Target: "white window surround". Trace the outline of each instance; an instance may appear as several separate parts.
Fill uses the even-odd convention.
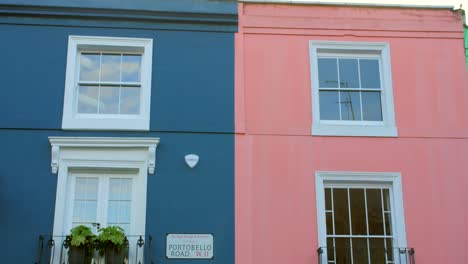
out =
[[[64,100],[62,124],[62,129],[69,130],[134,130],[145,131],[149,130],[150,112],[151,85],[153,40],[144,38],[101,37],[91,36],[75,36],[71,35],[68,39],[68,48]],[[79,67],[78,53],[85,51],[116,52],[137,52],[142,54],[141,69],[140,113],[138,115],[82,114],[77,114],[77,86]]]
[[[374,185],[383,186],[388,186],[390,190],[391,207],[392,215],[393,230],[396,237],[396,246],[400,248],[407,248],[405,221],[402,189],[401,174],[394,172],[344,172],[318,171],[315,173],[316,183],[317,222],[318,224],[318,247],[327,248],[326,238],[327,236],[326,229],[325,202],[325,187],[329,185],[349,187],[350,186],[370,186]],[[322,262],[327,264],[327,251],[324,249],[322,257]]]
[[[133,197],[136,208],[132,209],[134,213],[132,225],[132,233],[137,234],[145,234],[146,212],[146,201],[147,179],[148,173],[154,173],[155,153],[157,146],[159,142],[159,138],[119,138],[79,137],[48,137],[52,148],[52,173],[58,173],[53,230],[53,236],[62,236],[67,235],[69,230],[64,229],[70,225],[65,222],[68,212],[66,207],[67,201],[67,189],[70,189],[71,177],[70,172],[117,173],[126,173],[134,176]],[[59,263],[57,259],[52,263]]]
[[[309,43],[310,61],[310,68],[312,100],[312,135],[329,136],[353,136],[376,137],[398,137],[397,128],[395,122],[392,81],[391,63],[390,56],[390,47],[388,43],[372,42],[350,42],[328,41],[315,41],[311,40]],[[361,52],[377,52],[380,54],[382,87],[381,95],[382,113],[383,121],[360,121],[320,120],[319,91],[318,66],[318,58],[320,53],[334,53],[339,54],[341,52],[350,54],[350,51],[358,53]]]

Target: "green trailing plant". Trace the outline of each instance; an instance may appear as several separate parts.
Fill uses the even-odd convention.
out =
[[[119,253],[123,251],[127,248],[128,244],[124,231],[121,227],[117,226],[107,226],[109,227],[102,228],[98,230],[98,235],[96,238],[97,243],[97,248],[100,254],[103,255],[107,252],[112,251]]]

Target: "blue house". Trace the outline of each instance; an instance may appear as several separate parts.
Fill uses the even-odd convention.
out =
[[[72,228],[81,225],[90,226],[94,232],[106,226],[120,226],[126,231],[129,247],[129,263],[192,263],[192,259],[198,259],[197,263],[234,263],[234,34],[237,30],[237,5],[235,1],[217,0],[180,0],[176,1],[114,0],[99,1],[83,0],[60,1],[56,0],[0,0],[0,25],[2,57],[0,61],[0,144],[0,223],[2,263],[67,263],[68,242],[66,238]],[[97,255],[93,261],[101,261]]]

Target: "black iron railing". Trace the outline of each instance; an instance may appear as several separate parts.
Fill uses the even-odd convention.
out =
[[[337,263],[353,263],[364,264],[370,262],[367,260],[376,258],[379,259],[378,263],[387,263],[410,264],[416,264],[415,259],[415,252],[414,248],[393,248],[389,249],[379,248],[371,248],[370,251],[366,248],[353,248],[349,247],[345,248],[332,248],[320,247],[317,249],[318,257],[318,264]],[[329,258],[325,260],[325,253],[332,255],[327,257]],[[334,257],[340,258],[335,261]],[[355,260],[357,257],[358,261]],[[352,257],[354,261],[351,260]]]
[[[36,258],[34,264],[69,264],[68,256],[68,252],[70,248],[70,238],[66,236],[60,236],[40,235],[38,238],[38,245]],[[124,244],[127,252],[128,250],[128,258],[126,255],[129,264],[154,264],[153,256],[152,235],[128,235]],[[93,255],[91,262],[93,264],[104,264],[105,260],[96,249]]]

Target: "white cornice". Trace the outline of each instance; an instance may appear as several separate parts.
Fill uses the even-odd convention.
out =
[[[123,149],[128,148],[140,148],[146,152],[147,152],[147,161],[146,159],[149,174],[154,174],[156,154],[156,149],[159,143],[159,138],[139,138],[117,137],[49,137],[49,141],[51,145],[51,163],[52,173],[56,174],[59,168],[61,148],[73,148],[88,149],[113,148]]]

